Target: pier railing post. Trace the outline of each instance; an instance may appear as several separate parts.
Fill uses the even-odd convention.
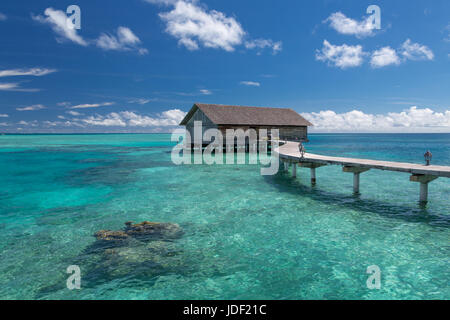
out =
[[[344,166],[343,169],[344,172],[348,172],[353,173],[353,191],[355,194],[359,194],[360,192],[360,174],[369,170],[371,169],[369,168],[362,167],[348,166]]]
[[[427,203],[428,201],[428,184],[432,181],[438,178],[438,176],[413,174],[415,175],[410,176],[410,181],[415,182],[419,182],[420,184],[420,195],[419,199],[421,203]]]

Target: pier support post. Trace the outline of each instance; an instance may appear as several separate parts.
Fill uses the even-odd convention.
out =
[[[427,203],[428,201],[428,184],[439,177],[435,176],[429,175],[415,175],[417,174],[410,176],[410,181],[415,182],[419,182],[420,184],[420,198],[419,198],[421,203]]]
[[[359,194],[360,192],[360,174],[359,172],[355,172],[353,178],[353,191],[355,194]]]
[[[299,167],[310,168],[311,176],[311,184],[314,186],[316,183],[316,168],[318,168],[326,165],[324,164],[315,163],[305,162],[302,162],[298,163],[298,165]]]
[[[343,169],[344,172],[349,172],[354,174],[353,179],[353,190],[354,194],[359,194],[360,192],[360,174],[369,170],[370,170],[370,168],[358,167],[348,166],[344,166]]]
[[[310,168],[311,176],[311,184],[314,185],[316,184],[316,167],[312,167]]]
[[[289,167],[289,163],[286,161],[284,161],[284,171],[287,172]]]
[[[292,165],[292,177],[295,178],[297,177],[297,165],[298,164],[294,163]]]
[[[428,183],[421,183],[420,186],[420,202],[427,202],[428,200]]]

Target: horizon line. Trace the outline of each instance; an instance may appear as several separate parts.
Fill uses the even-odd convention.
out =
[[[101,134],[106,134],[104,135],[111,134],[172,134],[172,132],[0,132],[0,136],[3,135],[63,135],[61,134],[68,135],[78,135],[82,134],[85,135],[96,134],[94,135]],[[308,135],[323,134],[450,134],[450,130],[449,132],[312,132]]]

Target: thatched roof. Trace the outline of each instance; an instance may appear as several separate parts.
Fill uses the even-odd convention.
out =
[[[182,121],[179,125],[186,125],[195,112],[199,109],[214,123],[217,125],[236,125],[271,126],[312,126],[312,124],[292,109],[284,108],[254,107],[208,104],[196,103]]]

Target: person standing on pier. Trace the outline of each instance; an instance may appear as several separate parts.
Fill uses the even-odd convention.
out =
[[[424,155],[426,163],[426,166],[429,166],[430,164],[430,162],[432,158],[432,154],[429,149]]]
[[[302,142],[300,142],[298,148],[299,146],[299,150],[302,160],[304,157],[305,152],[306,154],[306,150]]]

